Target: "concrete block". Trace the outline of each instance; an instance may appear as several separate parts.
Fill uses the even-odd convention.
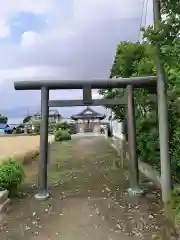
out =
[[[5,191],[0,191],[0,205],[4,203],[7,198],[8,198],[9,192],[8,190],[3,190]]]
[[[9,212],[10,208],[11,210],[11,200],[8,198],[7,198],[4,203],[3,202],[0,206],[0,215],[1,213],[5,213]]]

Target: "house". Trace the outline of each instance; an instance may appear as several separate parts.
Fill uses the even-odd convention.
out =
[[[56,122],[60,121],[62,117],[57,109],[50,109],[49,112],[49,122]],[[32,116],[30,121],[42,120],[41,119],[41,113],[34,113]]]
[[[100,133],[101,129],[101,122],[106,116],[103,114],[99,114],[101,113],[96,112],[92,109],[90,107],[86,107],[83,111],[75,115],[72,115],[71,118],[72,119],[75,121],[76,125],[76,132],[78,133],[87,132],[91,132]]]
[[[7,124],[0,124],[0,134],[11,134],[15,128],[13,127],[11,127]]]

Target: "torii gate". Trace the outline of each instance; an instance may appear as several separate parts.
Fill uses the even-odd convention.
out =
[[[43,200],[48,198],[49,194],[47,190],[47,162],[48,130],[48,108],[54,106],[74,106],[89,105],[93,106],[102,105],[110,105],[125,104],[124,100],[115,99],[105,100],[93,100],[91,97],[91,89],[104,88],[127,88],[128,96],[127,104],[128,108],[128,117],[129,153],[131,163],[130,186],[133,193],[139,192],[138,169],[138,161],[136,155],[135,121],[134,110],[134,105],[133,88],[140,88],[157,85],[158,105],[159,134],[160,142],[161,177],[162,199],[164,203],[165,213],[168,217],[168,205],[171,198],[171,191],[172,187],[171,178],[171,166],[169,155],[169,147],[168,124],[167,99],[165,85],[165,73],[162,62],[160,58],[160,48],[157,42],[156,47],[156,63],[158,82],[156,77],[144,77],[117,79],[113,80],[73,81],[27,81],[15,82],[14,86],[16,90],[41,90],[41,112],[42,116],[41,125],[40,148],[39,175],[39,180],[38,184],[39,188],[39,192],[35,195],[36,199],[40,199]],[[83,89],[83,100],[69,100],[61,101],[63,100],[51,101],[49,99],[49,89]],[[161,20],[161,4],[160,0],[153,0],[154,27],[156,28]]]
[[[33,81],[23,81],[15,82],[14,86],[16,90],[41,90],[41,117],[40,140],[40,156],[38,174],[38,192],[35,196],[36,199],[43,200],[47,199],[49,195],[47,187],[47,173],[48,151],[48,121],[49,107],[60,107],[81,106],[116,105],[127,105],[128,133],[129,138],[128,139],[130,162],[130,189],[131,193],[136,194],[140,192],[139,183],[139,177],[138,162],[136,154],[136,139],[135,120],[134,101],[133,88],[143,88],[156,87],[157,81],[157,77],[155,76],[147,77],[118,78],[114,79],[100,80],[68,81],[55,80]],[[49,90],[55,89],[83,89],[83,100],[49,100]],[[128,95],[120,99],[92,99],[92,95],[91,90],[94,89],[107,89],[118,88],[127,88]]]

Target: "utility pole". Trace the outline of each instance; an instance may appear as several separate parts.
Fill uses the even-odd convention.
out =
[[[159,44],[156,44],[156,60],[157,78],[158,76],[157,83],[157,89],[158,105],[159,129],[160,149],[161,171],[161,177],[162,199],[164,204],[165,212],[166,213],[167,213],[169,202],[171,199],[172,182],[171,175],[171,166],[169,152],[169,143],[168,122],[168,110],[167,97],[165,81],[165,72],[163,63],[161,59],[160,58],[160,48]],[[160,0],[153,0],[154,25],[154,28],[156,28],[158,24],[159,21],[161,21],[161,5]]]

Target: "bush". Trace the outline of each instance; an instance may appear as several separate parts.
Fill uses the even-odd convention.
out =
[[[34,120],[30,123],[34,126],[34,128],[33,132],[36,133],[40,133],[40,122],[41,124],[40,120]]]
[[[23,124],[27,123],[31,120],[32,116],[30,115],[26,116],[23,120]]]
[[[71,123],[70,126],[70,133],[72,134],[76,134],[77,132],[76,128],[76,124],[75,123]]]
[[[48,131],[49,133],[53,133],[55,130],[56,123],[50,122],[48,125]]]
[[[22,165],[17,161],[14,159],[10,158],[7,160],[3,161],[1,165],[0,166],[0,189],[3,190],[7,189],[11,195],[15,193],[20,185],[24,179],[25,175]]]
[[[61,122],[62,121],[58,122],[55,124],[55,129],[56,131],[61,130],[69,130],[71,126],[70,127],[70,123],[66,122],[67,121]]]
[[[160,171],[160,151],[159,146],[158,111],[156,90],[150,87],[143,89],[134,89],[135,100],[136,106],[135,110],[136,122],[136,131],[137,153],[138,159],[139,159],[153,166]],[[176,54],[176,61],[172,63],[168,55],[165,62],[166,84],[168,100],[169,130],[169,152],[171,160],[171,165],[173,178],[173,182],[180,182],[180,147],[178,147],[180,142],[180,114],[179,101],[180,89],[179,78],[180,72],[179,68],[180,64],[180,51],[178,56]],[[156,65],[155,65],[152,45],[145,43],[138,43],[122,42],[117,46],[116,56],[111,71],[110,77],[118,76],[116,77],[147,76],[155,76]],[[125,90],[119,89],[101,89],[100,92],[104,97],[105,99],[121,97],[125,94]],[[126,108],[122,108],[119,104],[119,106],[113,106],[112,109],[115,118],[121,121],[121,122],[126,120]],[[180,50],[180,42],[178,38],[178,45],[174,47],[174,53]]]
[[[60,122],[56,123],[55,127],[55,131],[64,130],[70,131],[68,132],[71,134],[76,134],[77,133],[76,130],[76,124],[71,122],[71,123],[64,121],[65,122]]]
[[[24,128],[20,127],[17,127],[17,128],[13,130],[13,133],[17,134],[21,134],[24,133]]]
[[[180,226],[180,190],[179,188],[175,188],[174,190],[173,188],[171,201],[170,203],[172,208],[172,212],[174,220],[174,221],[176,228],[179,228]]]
[[[68,130],[60,130],[56,132],[55,135],[55,141],[64,141],[71,140],[71,136]]]

